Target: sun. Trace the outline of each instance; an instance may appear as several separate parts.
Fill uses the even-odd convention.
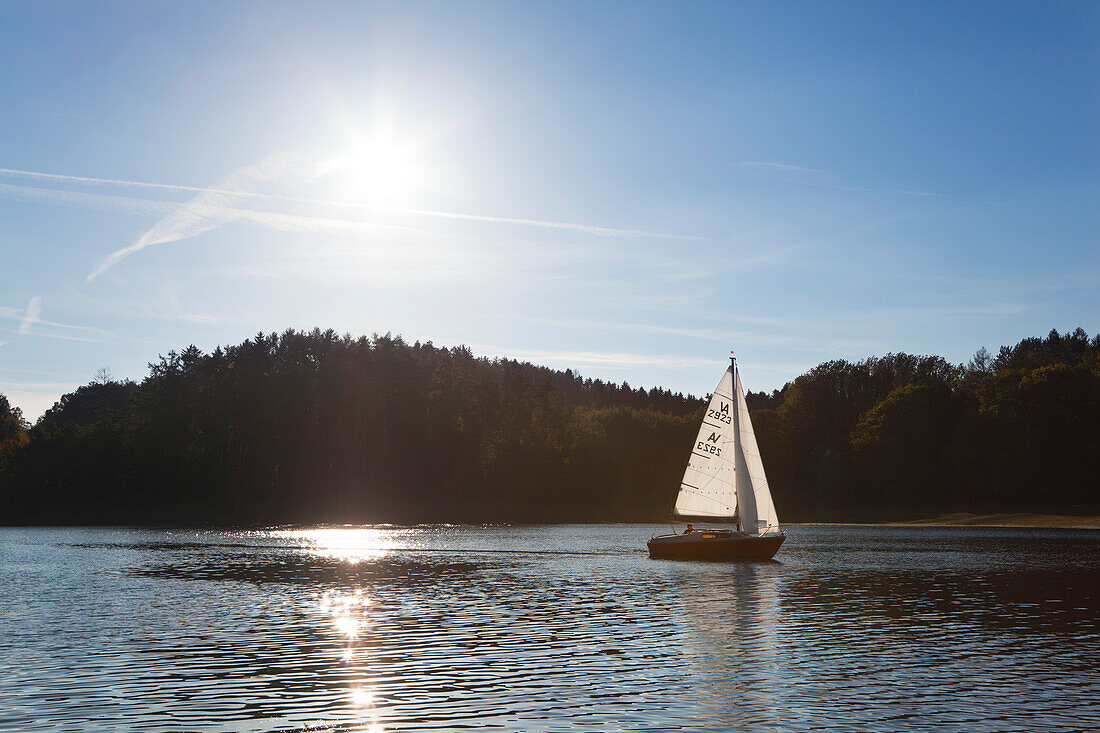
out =
[[[349,121],[343,125],[344,149],[324,164],[323,173],[326,178],[331,177],[334,195],[345,202],[382,207],[411,206],[416,204],[419,196],[426,190],[430,181],[430,172],[426,157],[426,146],[421,135],[402,129],[391,120],[384,117],[365,128]]]

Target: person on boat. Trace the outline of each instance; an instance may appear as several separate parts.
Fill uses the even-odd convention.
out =
[[[692,524],[688,523],[686,528],[684,532],[684,534],[692,533],[695,531]]]

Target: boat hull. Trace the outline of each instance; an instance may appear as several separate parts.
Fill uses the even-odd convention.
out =
[[[785,536],[781,534],[774,534],[759,536],[751,536],[739,533],[732,535],[706,537],[707,531],[697,531],[692,533],[679,535],[665,535],[653,538],[647,543],[651,558],[685,560],[733,561],[742,560],[765,560],[773,557],[785,540]]]

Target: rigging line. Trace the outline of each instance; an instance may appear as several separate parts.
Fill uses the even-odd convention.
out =
[[[685,492],[691,494],[696,494],[700,496],[705,496],[702,492],[710,490],[710,484],[716,480],[716,477],[711,477],[707,482],[707,487],[699,487],[690,485],[682,484],[681,489],[686,487],[693,490]],[[719,490],[727,486],[733,487],[727,482],[719,481],[720,485]],[[716,501],[710,497],[705,497],[707,498]]]

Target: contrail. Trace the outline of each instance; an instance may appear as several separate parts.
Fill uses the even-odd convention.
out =
[[[431,232],[407,227],[352,220],[294,215],[243,209],[228,206],[216,207],[205,201],[185,204],[164,218],[132,244],[115,251],[99,262],[85,280],[90,281],[126,257],[151,245],[167,243],[193,237],[235,221],[244,221],[280,231],[298,231],[348,233],[385,231],[430,236]]]
[[[23,335],[29,333],[31,326],[40,321],[41,309],[41,296],[34,296],[29,301],[24,313],[23,319],[18,329],[18,334]]]
[[[243,167],[224,177],[214,187],[201,191],[189,201],[178,206],[170,213],[163,217],[131,244],[115,251],[99,262],[86,278],[89,282],[121,260],[149,246],[177,241],[197,236],[220,227],[239,218],[240,209],[235,206],[247,189],[262,181],[269,181],[302,162],[301,157],[285,154],[275,154],[254,165]]]
[[[0,195],[11,199],[58,205],[75,205],[96,210],[121,211],[135,214],[167,217],[180,210],[182,204],[128,197],[0,184]],[[217,212],[220,222],[243,221],[281,231],[301,231],[347,233],[385,231],[426,236],[432,236],[431,232],[414,228],[355,220],[285,214],[230,207],[225,207]],[[133,244],[106,257],[86,279],[93,279],[114,264],[137,250]],[[186,236],[195,236],[201,232],[194,229]],[[176,234],[182,234],[182,220]],[[202,226],[197,222],[190,222],[195,227]],[[151,243],[147,241],[141,248]]]
[[[9,199],[59,205],[74,205],[95,210],[118,211],[139,215],[165,215],[178,207],[178,203],[147,199],[25,186],[0,183],[0,196]]]
[[[179,210],[185,204],[121,196],[115,196],[4,184],[0,184],[0,195],[11,199],[58,205],[70,204],[97,210],[120,211],[136,214],[165,216]],[[230,207],[224,209],[224,219],[241,220],[266,226],[281,231],[324,231],[345,232],[368,231],[389,231],[420,234],[431,234],[425,230],[408,227],[357,220],[286,214]]]
[[[13,169],[0,168],[0,174],[61,183],[75,183],[99,185],[110,185],[141,188],[167,190],[181,192],[199,192],[209,190],[205,188],[169,184],[101,178],[84,177]]]
[[[234,190],[225,190],[214,187],[200,187],[128,180],[73,176],[14,169],[0,168],[0,175],[14,176],[61,183],[96,185],[108,185],[169,191],[180,193],[198,193],[225,194],[247,199],[278,201],[357,209],[385,213],[389,213],[496,224],[507,224],[567,230],[609,237],[637,237],[686,240],[706,240],[704,237],[608,227],[568,222],[558,222],[535,219],[492,216],[410,208],[382,207],[359,203],[284,196]]]
[[[53,338],[70,338],[76,340],[95,340],[81,338],[77,336],[66,336],[48,333],[51,329],[58,329],[83,332],[118,339],[117,335],[112,332],[97,328],[67,324],[41,319],[41,296],[34,296],[24,310],[8,306],[0,306],[0,318],[20,321],[20,326],[16,329],[19,334],[25,334],[31,325],[47,327],[45,331],[41,329],[36,329],[41,335]]]

